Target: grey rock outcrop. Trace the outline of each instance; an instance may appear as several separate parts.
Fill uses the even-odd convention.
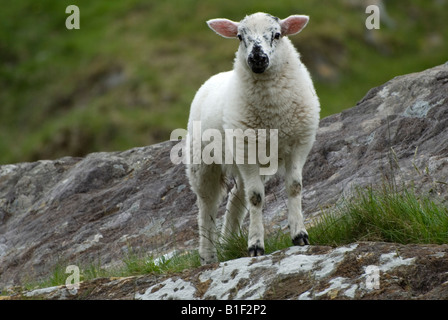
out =
[[[217,299],[221,300],[238,299],[297,299],[301,300],[336,299],[448,299],[448,245],[437,246],[427,245],[400,245],[388,243],[365,243],[361,242],[335,248],[324,246],[293,247],[259,258],[242,258],[203,267],[167,277],[150,275],[123,278],[103,279],[80,283],[77,292],[71,292],[63,286],[40,289],[24,293],[25,298],[64,299],[101,299],[180,300]]]
[[[195,198],[190,190],[183,165],[172,165],[169,156],[174,141],[120,152],[90,154],[84,158],[66,158],[0,166],[0,288],[20,284],[30,279],[48,275],[57,263],[86,265],[98,261],[104,268],[121,262],[125,253],[130,250],[162,254],[170,251],[195,248],[197,244],[197,230]],[[348,195],[354,186],[378,184],[384,179],[394,179],[397,183],[414,186],[423,192],[435,193],[443,199],[448,200],[448,63],[428,70],[395,78],[381,86],[373,89],[353,108],[321,120],[316,142],[304,169],[303,209],[308,222],[320,214],[322,208],[333,205],[343,195]],[[287,228],[286,204],[282,179],[271,179],[267,187],[264,219],[268,231],[279,227]],[[305,249],[294,248],[274,256],[260,259],[256,264],[271,263],[280,256],[313,259],[316,250],[331,254],[339,249],[310,247]],[[351,297],[350,288],[360,288],[361,267],[352,277],[339,275],[346,296]],[[316,297],[326,289],[318,290],[319,283],[308,288],[308,297]],[[446,248],[442,246],[431,253],[446,262]],[[271,285],[289,277],[286,273],[276,277],[272,268]],[[226,296],[223,291],[217,298],[253,297],[249,296]],[[370,246],[360,244],[346,254]],[[413,259],[410,249],[402,249],[409,253],[404,259]],[[354,291],[353,298],[368,296]],[[340,280],[327,279],[330,286]],[[269,297],[269,290],[265,289],[262,296]],[[447,280],[440,277],[439,286]],[[435,284],[433,290],[443,290]],[[342,261],[348,258],[341,252]],[[220,218],[225,210],[222,205]],[[381,262],[381,255],[376,261]]]

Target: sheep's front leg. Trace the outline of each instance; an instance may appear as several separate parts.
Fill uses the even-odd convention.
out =
[[[251,257],[264,255],[264,229],[262,217],[262,210],[265,196],[264,185],[259,173],[259,167],[256,165],[241,165],[239,168],[245,187],[245,194],[249,207],[250,221],[249,228],[248,251]]]
[[[290,228],[290,232],[293,244],[302,246],[311,244],[309,242],[308,234],[305,227],[302,211],[302,169],[308,154],[311,148],[311,145],[302,145],[297,147],[294,151],[286,160],[286,189],[288,196],[288,220]]]
[[[290,232],[293,244],[302,246],[305,245],[309,245],[308,234],[305,227],[304,222],[301,205],[301,201],[302,179],[297,177],[293,179],[288,179],[287,185],[288,195],[288,220],[290,228]]]

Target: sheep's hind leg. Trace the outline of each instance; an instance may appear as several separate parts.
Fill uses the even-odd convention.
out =
[[[226,208],[226,212],[221,234],[221,238],[225,241],[232,238],[233,236],[238,235],[241,230],[241,226],[245,216],[248,210],[248,208],[244,191],[244,185],[242,179],[239,177],[237,177],[234,186],[230,192],[229,197]]]
[[[218,261],[216,249],[216,217],[219,205],[222,198],[222,194],[221,171],[219,167],[215,165],[206,166],[204,165],[199,165],[200,169],[195,172],[195,178],[192,187],[197,196],[197,203],[199,211],[198,215],[199,237],[199,253],[202,265],[213,263]]]
[[[251,257],[264,255],[264,228],[262,218],[262,209],[264,201],[264,189],[259,187],[249,192],[250,210],[250,221],[249,230],[248,249],[249,255]],[[260,185],[263,186],[263,184]]]

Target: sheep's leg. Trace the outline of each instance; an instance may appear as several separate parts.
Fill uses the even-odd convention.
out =
[[[250,256],[260,256],[264,254],[264,229],[262,217],[262,210],[265,196],[264,185],[259,173],[259,167],[256,165],[240,165],[239,169],[244,183],[245,194],[249,205],[250,223],[249,228],[248,251]]]
[[[199,237],[199,253],[202,265],[217,262],[216,243],[216,216],[220,202],[222,198],[222,175],[220,166],[214,165],[192,165],[190,169],[190,182],[193,190],[197,196],[197,203],[199,211],[198,215]]]
[[[225,218],[222,229],[222,239],[229,239],[233,235],[237,234],[240,230],[243,220],[248,210],[244,189],[244,185],[242,179],[238,176],[236,180],[235,186],[231,190],[227,204]]]
[[[312,145],[303,145],[297,146],[293,153],[287,158],[285,163],[286,167],[286,188],[288,196],[288,219],[291,237],[294,245],[309,245],[308,234],[305,227],[302,211],[302,169]]]
[[[209,198],[198,198],[197,202],[199,209],[198,221],[199,231],[199,253],[202,265],[213,263],[219,261],[217,260],[216,245],[216,213],[218,205],[217,199]]]

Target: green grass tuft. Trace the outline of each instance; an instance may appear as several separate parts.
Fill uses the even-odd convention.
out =
[[[175,252],[171,257],[163,256],[159,257],[149,256],[139,256],[135,254],[131,254],[124,260],[125,266],[121,271],[123,276],[147,274],[163,274],[181,272],[187,269],[192,269],[200,266],[200,259],[197,251],[192,251],[190,252]]]
[[[411,189],[398,190],[394,187],[384,184],[379,190],[372,187],[362,188],[357,188],[353,197],[345,200],[332,211],[324,213],[317,224],[309,229],[311,243],[336,246],[358,241],[380,241],[401,243],[442,244],[448,242],[448,208],[427,195],[420,195]]]

